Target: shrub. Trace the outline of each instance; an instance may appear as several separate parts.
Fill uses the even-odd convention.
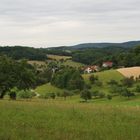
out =
[[[112,86],[113,85],[118,85],[118,82],[114,80],[109,80],[111,81],[107,82],[107,84]]]
[[[91,92],[88,90],[83,90],[81,93],[81,98],[85,100],[87,102],[88,99],[89,101],[92,97]]]
[[[79,95],[81,91],[78,89],[73,91],[75,95]]]
[[[55,99],[56,95],[55,93],[49,93],[49,95],[48,96],[53,99]]]
[[[49,98],[48,93],[44,93],[40,95],[39,98],[46,99],[48,99]]]
[[[100,81],[96,81],[95,84],[100,87],[104,84]]]
[[[91,75],[89,78],[89,79],[91,83],[91,84],[95,84],[96,81],[98,81],[98,77],[94,75]]]
[[[107,98],[108,100],[112,100],[112,96],[109,94],[108,93]]]
[[[85,84],[85,89],[91,89],[92,88],[90,84]]]
[[[129,77],[131,78],[125,78],[122,80],[121,81],[124,86],[128,87],[132,87],[132,86],[134,83],[134,77]]]
[[[18,92],[17,95],[19,98],[28,99],[33,97],[34,95],[34,93],[28,90],[24,91],[25,90],[22,90]]]
[[[140,92],[140,85],[137,85],[135,90],[136,92]]]
[[[16,100],[16,95],[17,97],[16,92],[12,91],[9,93],[10,99],[15,100]]]
[[[99,98],[104,98],[105,97],[105,93],[101,92],[98,93]]]
[[[57,97],[60,97],[62,95],[58,92],[56,93]]]
[[[99,92],[97,91],[93,91],[92,93],[92,97],[93,96],[96,98],[99,94]]]
[[[122,88],[122,91],[120,93],[121,96],[128,97],[128,98],[132,96],[135,96],[135,94],[131,92],[131,91],[126,88]]]
[[[121,92],[122,88],[122,86],[116,85],[112,85],[110,91],[112,94],[119,94]]]
[[[62,98],[63,96],[65,100],[67,97],[67,96],[71,96],[71,93],[68,91],[64,91],[62,95]]]

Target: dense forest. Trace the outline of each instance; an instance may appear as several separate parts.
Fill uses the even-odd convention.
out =
[[[114,63],[114,67],[123,66],[127,67],[132,66],[139,66],[140,64],[140,46],[134,47],[127,47],[129,48],[123,47],[114,47],[114,46],[99,48],[91,48],[85,47],[81,49],[74,49],[70,47],[66,47],[50,48],[38,48],[22,47],[18,46],[10,47],[6,46],[8,47],[0,47],[0,54],[2,55],[6,55],[16,60],[24,59],[31,60],[38,60],[43,61],[47,59],[47,54],[62,55],[68,56],[72,56],[72,60],[78,62],[89,65],[95,65],[93,64],[101,65],[105,61],[111,61]]]
[[[140,46],[136,46],[138,47],[130,48],[124,48],[112,47],[100,48],[88,49],[80,51],[75,51],[72,55],[72,60],[75,61],[90,65],[92,64],[96,64],[101,65],[103,61],[112,61],[114,64],[114,66],[126,66],[124,67],[133,66],[140,66]]]
[[[10,47],[11,46],[7,46],[5,47],[0,47],[0,54],[3,55],[7,55],[7,56],[12,58],[16,60],[24,59],[33,60],[46,60],[47,58],[46,52],[45,54],[42,49],[37,49],[29,47],[14,46]]]

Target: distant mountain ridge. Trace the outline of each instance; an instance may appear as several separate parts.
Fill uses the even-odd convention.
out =
[[[113,47],[122,47],[127,48],[134,47],[140,45],[140,41],[128,41],[130,42],[118,43],[87,43],[75,45],[73,46],[69,46],[74,49],[91,48],[98,48]]]
[[[57,49],[62,50],[69,49],[67,50],[72,49],[79,49],[94,48],[99,48],[114,47],[118,47],[129,48],[134,47],[140,45],[140,41],[127,41],[129,42],[117,43],[85,43],[71,46],[67,46],[53,47],[48,48],[51,49]]]

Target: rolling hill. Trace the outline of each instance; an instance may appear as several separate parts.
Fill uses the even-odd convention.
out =
[[[49,49],[64,50],[72,50],[79,49],[94,48],[99,48],[114,47],[118,47],[129,48],[134,47],[140,45],[140,41],[127,41],[129,42],[117,43],[112,43],[108,42],[104,43],[84,43],[71,46],[66,46],[54,47],[50,47]]]

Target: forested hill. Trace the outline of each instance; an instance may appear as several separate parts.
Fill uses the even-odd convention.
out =
[[[98,48],[113,47],[120,47],[127,48],[134,47],[140,45],[140,41],[129,41],[131,42],[117,43],[86,43],[73,46],[69,47],[73,49],[77,49],[92,48]]]
[[[22,59],[37,60],[46,60],[47,58],[47,56],[45,52],[41,49],[33,48],[29,47],[15,46],[8,46],[4,47],[0,47],[0,55],[7,55],[8,57],[12,57],[12,58],[17,60]]]

